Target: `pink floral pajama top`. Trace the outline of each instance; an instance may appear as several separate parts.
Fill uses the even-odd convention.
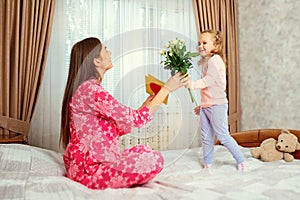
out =
[[[129,187],[146,183],[152,179],[162,170],[164,163],[163,158],[159,151],[154,151],[149,147],[145,145],[140,145],[134,146],[130,149],[120,150],[119,141],[120,136],[130,132],[132,127],[141,127],[150,121],[151,117],[149,108],[145,107],[139,110],[135,110],[129,107],[124,106],[117,101],[99,84],[97,80],[92,79],[86,81],[80,85],[73,96],[69,105],[70,113],[70,141],[64,154],[64,160],[67,173],[67,177],[88,187],[94,189],[116,188]]]

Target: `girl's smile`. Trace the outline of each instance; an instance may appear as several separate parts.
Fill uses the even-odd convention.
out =
[[[211,52],[216,48],[214,43],[213,39],[210,34],[206,33],[204,33],[200,35],[198,43],[198,51],[201,56],[204,57],[210,56]]]

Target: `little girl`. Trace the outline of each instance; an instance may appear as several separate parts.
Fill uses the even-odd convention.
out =
[[[203,150],[203,155],[206,169],[210,168],[213,158],[213,153],[216,135],[219,140],[230,152],[232,154],[238,165],[238,170],[244,171],[244,161],[245,159],[236,141],[229,135],[227,114],[228,108],[228,102],[225,91],[226,87],[226,75],[225,58],[223,49],[221,33],[219,31],[211,30],[207,30],[200,33],[197,50],[200,53],[201,59],[198,64],[203,66],[202,71],[201,79],[194,81],[189,80],[188,84],[185,86],[188,88],[201,90],[201,105],[194,109],[195,113],[200,116],[201,134]]]

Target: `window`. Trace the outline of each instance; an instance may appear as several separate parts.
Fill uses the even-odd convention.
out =
[[[146,98],[144,79],[145,75],[149,73],[162,80],[167,80],[170,76],[170,72],[166,71],[160,64],[161,58],[158,52],[168,41],[177,37],[185,40],[188,49],[195,52],[197,36],[192,5],[192,1],[180,0],[100,0],[66,0],[68,1],[57,2],[48,59],[41,92],[30,135],[34,135],[43,132],[43,136],[32,137],[32,141],[39,143],[52,140],[52,146],[56,144],[59,137],[60,111],[61,103],[68,72],[70,52],[73,44],[86,37],[94,36],[99,38],[112,52],[114,68],[107,72],[102,85],[121,102],[126,105],[138,108]],[[171,148],[180,145],[190,145],[197,129],[198,125],[194,115],[188,93],[186,89],[181,89],[170,95],[168,106],[162,106],[155,116],[153,122],[141,129],[134,129],[132,134],[125,136],[121,141],[124,148],[137,143],[146,143],[157,149]],[[196,78],[200,73],[196,66],[191,72]]]

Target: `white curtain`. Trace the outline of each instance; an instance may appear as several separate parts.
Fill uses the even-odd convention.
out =
[[[37,107],[33,118],[29,135],[29,144],[53,150],[62,151],[59,145],[60,121],[61,104],[69,66],[69,57],[72,45],[83,38],[93,36],[99,38],[112,52],[114,68],[105,74],[103,85],[114,97],[124,104],[137,109],[147,97],[144,84],[145,75],[150,74],[164,81],[170,77],[170,72],[164,69],[160,62],[162,58],[158,53],[168,41],[177,37],[186,41],[188,51],[196,51],[197,36],[192,5],[192,1],[182,0],[83,0],[69,0],[67,1],[57,1],[48,59]],[[153,117],[153,121],[144,128],[134,128],[131,133],[121,138],[122,149],[140,143],[147,144],[158,150],[185,148],[192,146],[198,146],[200,141],[199,136],[198,117],[193,114],[193,105],[190,99],[188,92],[184,87],[171,94],[167,105],[163,105]],[[195,78],[199,78],[200,70],[196,65],[197,60],[194,60],[194,67],[189,73]],[[199,95],[195,93],[198,103],[200,102]]]

